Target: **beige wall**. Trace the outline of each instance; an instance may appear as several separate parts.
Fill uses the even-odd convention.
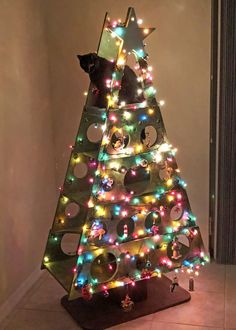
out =
[[[45,42],[44,22],[42,18],[39,1],[23,0],[19,1],[7,0],[0,3],[0,56],[1,60],[0,67],[0,153],[1,157],[0,166],[0,291],[0,304],[10,297],[32,273],[35,269],[39,268],[48,231],[55,207],[56,200],[55,191],[55,181],[54,158],[52,146],[52,131],[49,99],[48,58]],[[6,311],[2,309],[1,314]]]
[[[45,8],[48,21],[47,33],[49,50],[53,108],[53,121],[56,145],[57,181],[58,186],[63,182],[69,155],[68,145],[73,144],[79,123],[81,111],[84,103],[83,91],[87,90],[88,78],[80,68],[75,54],[96,51],[105,12],[109,12],[113,18],[125,18],[128,6],[135,7],[137,16],[144,19],[144,25],[157,27],[157,31],[147,38],[147,49],[150,56],[150,62],[154,68],[155,85],[158,91],[158,99],[165,99],[166,105],[162,111],[169,139],[172,144],[179,149],[177,158],[183,177],[188,183],[188,192],[193,211],[197,215],[206,245],[208,233],[208,197],[209,133],[210,57],[210,0],[147,0],[143,1],[111,0],[96,1],[92,0],[50,0]]]
[[[76,55],[96,50],[105,13],[108,9],[114,18],[125,18],[127,6],[134,6],[138,17],[143,18],[146,25],[158,27],[156,31],[147,39],[150,62],[154,67],[155,81],[159,99],[165,99],[166,105],[163,109],[164,119],[170,141],[180,150],[177,157],[183,176],[189,184],[188,191],[193,210],[198,216],[205,241],[207,236],[208,203],[209,93],[210,45],[210,0],[147,0],[143,1],[107,0],[99,1],[89,0],[2,0],[0,6],[0,53],[1,57],[0,72],[0,146],[1,155],[0,170],[1,207],[0,218],[0,303],[7,299],[32,272],[39,267],[45,244],[48,231],[52,221],[58,195],[55,188],[63,182],[69,155],[68,145],[73,143],[79,123],[81,111],[84,103],[83,91],[87,89],[88,79],[79,67]]]

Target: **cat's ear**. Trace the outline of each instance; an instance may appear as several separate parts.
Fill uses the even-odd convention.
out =
[[[91,53],[91,56],[93,60],[96,60],[98,57],[97,53]]]
[[[81,60],[82,56],[83,55],[77,55],[78,59]]]

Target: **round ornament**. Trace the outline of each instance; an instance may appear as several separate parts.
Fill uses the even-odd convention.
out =
[[[106,192],[108,192],[112,190],[114,185],[114,181],[113,178],[107,177],[105,177],[101,179],[101,185],[102,189]]]
[[[146,229],[150,230],[155,236],[157,234],[159,230],[159,226],[161,223],[161,217],[159,212],[150,212],[147,216],[145,220],[145,225]]]
[[[111,141],[112,148],[116,151],[120,151],[125,148],[126,148],[129,142],[129,135],[125,133],[122,129],[119,129],[112,134]]]
[[[94,243],[99,243],[103,241],[103,238],[107,231],[107,229],[105,223],[97,219],[93,221],[90,229],[88,233],[88,239]]]
[[[160,165],[159,176],[162,181],[167,181],[171,178],[173,171],[172,167],[169,166],[166,160],[164,163]]]
[[[134,226],[135,228],[134,221],[130,218],[124,218],[118,223],[117,228],[117,233],[119,236],[120,237],[125,239],[126,238],[130,237],[134,231]]]
[[[143,145],[147,148],[149,148],[153,146],[156,142],[157,138],[157,133],[156,129],[152,126],[148,125],[141,131],[141,141]]]
[[[170,219],[176,221],[181,219],[183,214],[183,207],[180,205],[176,205],[172,207],[170,213]]]

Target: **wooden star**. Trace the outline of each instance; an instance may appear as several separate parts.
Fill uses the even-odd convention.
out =
[[[111,31],[123,41],[123,50],[126,50],[126,52],[134,52],[140,55],[144,54],[144,47],[143,40],[152,33],[155,29],[156,28],[140,28],[138,25],[136,15],[134,10],[135,9],[130,7],[128,11],[127,17],[124,26],[118,26],[111,29]]]

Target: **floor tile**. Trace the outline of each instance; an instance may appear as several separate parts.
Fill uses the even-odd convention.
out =
[[[160,322],[154,321],[150,330],[164,329],[165,330],[224,330],[224,328],[212,327],[195,326],[193,325],[172,323]]]
[[[48,275],[41,279],[40,283],[37,287],[32,289],[23,299],[21,303],[18,308],[29,309],[33,309],[53,311],[64,311],[64,310],[60,303],[60,299],[67,293],[54,278],[50,274],[46,274]]]
[[[206,292],[195,292],[190,296],[192,296],[191,301],[169,309],[159,312],[154,315],[154,322],[167,322],[179,323],[209,327],[216,327],[224,328],[224,293],[217,293],[213,292],[210,294]]]
[[[233,329],[232,328],[236,329],[236,265],[227,265],[226,268],[226,275],[225,296],[225,327]]]
[[[236,330],[236,296],[234,295],[235,296],[231,295],[233,296],[228,296],[225,302],[225,327],[228,328],[235,328]]]
[[[153,315],[152,314],[147,316],[139,318],[135,320],[128,322],[109,328],[109,330],[126,330],[130,329],[135,330],[151,330],[152,324]]]
[[[201,268],[199,276],[195,276],[194,279],[194,285],[196,292],[213,292],[224,293],[225,289],[225,274],[226,272],[225,265],[221,265],[213,263],[210,263]],[[189,275],[185,273],[183,274],[179,273],[178,276],[180,285],[187,290],[189,286]],[[173,272],[167,274],[168,277],[171,278],[173,277]]]
[[[236,265],[227,265],[226,268],[226,295],[231,297],[232,296],[236,296]]]
[[[32,310],[25,310],[22,309],[14,311],[16,312],[4,322],[6,324],[0,328],[2,330],[30,330],[34,329],[41,330],[53,329],[60,330],[77,330],[81,329],[78,326],[70,317],[66,312],[55,312]]]

